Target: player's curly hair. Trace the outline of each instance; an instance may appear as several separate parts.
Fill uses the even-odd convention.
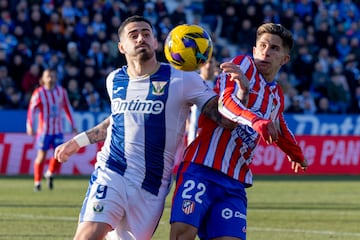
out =
[[[257,40],[265,33],[273,34],[278,36],[282,39],[283,45],[283,47],[289,49],[287,50],[291,51],[293,47],[293,42],[294,42],[292,33],[290,31],[280,24],[270,23],[265,23],[258,27],[256,34],[256,40]]]

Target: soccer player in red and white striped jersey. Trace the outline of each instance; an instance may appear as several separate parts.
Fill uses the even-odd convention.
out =
[[[261,137],[268,144],[275,144],[286,153],[296,173],[300,167],[305,171],[308,164],[292,133],[287,126],[283,116],[284,106],[284,98],[281,88],[274,79],[280,68],[290,60],[290,53],[293,43],[292,33],[279,24],[267,23],[259,27],[257,31],[256,45],[253,49],[253,58],[243,55],[237,56],[230,62],[224,63],[220,66],[224,72],[219,75],[215,89],[219,95],[219,112],[239,125],[232,130],[222,128],[205,116],[201,115],[199,119],[199,124],[198,136],[185,150],[183,163],[179,167],[171,215],[171,239],[195,239],[196,235],[203,239],[246,239],[246,217],[247,201],[245,189],[253,184],[253,178],[250,166],[257,145]]]
[[[26,127],[28,136],[36,134],[37,155],[34,164],[34,190],[37,191],[41,190],[41,181],[47,152],[50,148],[54,148],[64,142],[63,129],[63,114],[64,112],[71,125],[74,133],[76,130],[73,117],[73,110],[68,98],[67,92],[64,88],[57,84],[57,79],[56,70],[48,68],[43,71],[40,81],[40,86],[33,91],[28,108]],[[45,175],[48,182],[48,186],[51,190],[53,187],[53,176],[57,171],[59,167],[59,163],[53,158],[51,158],[48,169]],[[37,123],[37,128],[36,133],[33,128]]]

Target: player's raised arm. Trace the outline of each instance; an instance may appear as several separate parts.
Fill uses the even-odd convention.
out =
[[[230,80],[236,82],[238,87],[238,91],[237,91],[236,95],[245,107],[246,106],[247,106],[249,99],[249,81],[242,71],[241,70],[239,66],[234,63],[230,62],[225,62],[220,65],[221,69],[230,76]]]
[[[108,116],[108,118],[104,120],[104,121],[92,128],[75,136],[75,137],[60,145],[55,149],[54,154],[55,159],[56,159],[60,162],[66,162],[70,156],[77,152],[80,148],[90,144],[97,143],[105,140],[108,126],[109,126],[110,122],[110,118]]]

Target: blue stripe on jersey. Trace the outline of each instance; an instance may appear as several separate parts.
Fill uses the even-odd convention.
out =
[[[145,126],[145,164],[146,168],[145,177],[141,187],[156,195],[157,195],[160,187],[164,168],[164,155],[166,132],[165,108],[160,114],[145,114],[145,118],[144,122]],[[150,77],[150,86],[147,100],[155,100],[163,102],[165,106],[168,96],[171,70],[169,66],[165,66],[161,65],[160,69]]]
[[[112,136],[111,140],[109,158],[107,162],[107,166],[112,170],[120,174],[120,175],[124,175],[124,173],[127,167],[127,163],[124,155],[125,151],[125,143],[124,114],[113,114]],[[129,77],[126,73],[125,67],[122,70],[115,74],[113,81],[113,88],[112,95],[111,99],[121,98],[122,99],[126,99],[126,95],[127,91],[126,90],[128,86],[129,81]]]
[[[167,65],[161,65],[159,69],[155,74],[151,75],[149,83],[150,85],[146,100],[153,102],[162,102],[164,106],[162,111],[158,113],[143,113],[144,120],[145,142],[144,150],[145,174],[142,184],[142,188],[157,196],[162,182],[164,167],[164,155],[166,135],[165,105],[168,98],[168,94],[170,82],[171,68]],[[124,113],[113,113],[112,137],[111,140],[109,157],[107,160],[106,164],[108,168],[122,175],[125,173],[128,166],[125,154],[125,132]],[[116,73],[113,80],[113,94],[112,99],[127,99],[127,92],[129,81],[129,77],[126,73],[126,69],[123,69]]]

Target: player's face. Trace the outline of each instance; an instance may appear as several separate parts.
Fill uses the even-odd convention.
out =
[[[274,78],[277,73],[280,69],[282,65],[286,64],[289,61],[290,57],[286,50],[282,45],[282,41],[280,37],[276,35],[265,33],[260,37],[256,43],[256,45],[253,49],[253,55],[255,62],[256,66],[260,73],[264,76],[267,81],[271,82]]]
[[[42,81],[45,86],[53,86],[56,82],[57,81],[56,74],[54,71],[45,70],[42,76]]]
[[[157,47],[157,41],[154,36],[151,27],[145,22],[132,22],[125,27],[118,45],[119,51],[127,56],[131,57],[135,57],[143,60],[147,60],[151,58],[155,55],[155,50]]]

